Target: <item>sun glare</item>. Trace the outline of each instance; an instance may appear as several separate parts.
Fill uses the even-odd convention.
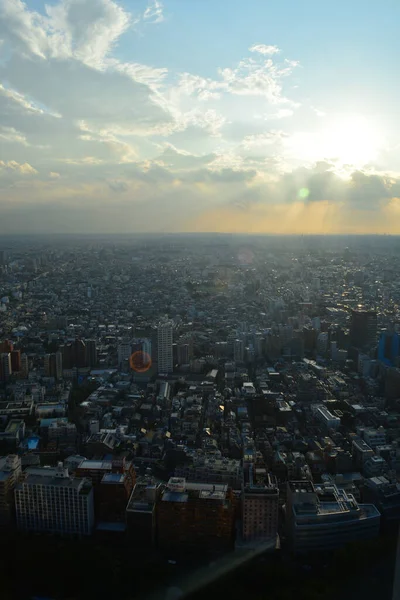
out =
[[[375,124],[363,117],[355,116],[337,119],[325,130],[321,132],[321,141],[325,156],[339,159],[340,162],[350,164],[359,167],[364,165],[372,160],[376,159],[381,145],[381,136],[379,131]]]

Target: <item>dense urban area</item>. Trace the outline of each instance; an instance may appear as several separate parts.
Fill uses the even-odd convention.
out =
[[[244,572],[248,595],[266,598],[265,589],[275,589],[272,598],[328,598],[323,573],[332,589],[341,576],[350,598],[360,571],[381,580],[380,598],[392,597],[397,525],[400,519],[400,240],[395,237],[255,237],[211,235],[2,238],[0,248],[0,515],[2,555],[11,554],[0,566],[5,598],[44,596],[59,598],[118,597],[200,595],[202,586],[214,585],[214,592],[242,598]]]

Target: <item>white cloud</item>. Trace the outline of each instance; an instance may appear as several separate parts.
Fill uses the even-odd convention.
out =
[[[0,126],[0,139],[10,142],[16,142],[26,146],[28,144],[25,136],[21,133],[17,131],[14,127]]]
[[[153,0],[155,1],[151,2],[144,12],[143,17],[144,20],[155,24],[164,21],[163,6],[161,2],[157,0]]]
[[[280,50],[277,46],[273,45],[255,44],[248,49],[252,52],[256,52],[265,55],[272,55],[276,54],[280,52]]]
[[[5,161],[0,160],[0,173],[9,171],[18,173],[24,175],[35,175],[38,173],[36,169],[31,166],[30,164],[26,163],[21,164],[13,160]]]

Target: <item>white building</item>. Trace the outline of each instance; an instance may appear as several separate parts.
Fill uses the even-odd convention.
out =
[[[66,468],[60,462],[58,467],[51,473],[44,468],[40,469],[39,474],[28,474],[25,480],[18,484],[15,489],[15,499],[17,528],[22,531],[28,531],[45,532],[79,536],[92,534],[94,522],[93,496],[92,483],[86,479],[71,478]]]
[[[328,429],[337,429],[341,424],[340,418],[334,415],[324,406],[319,406],[316,411],[316,416],[321,423]]]
[[[157,350],[158,362],[158,373],[163,374],[171,373],[173,370],[173,321],[165,320],[159,323],[157,333],[157,338],[158,346]]]
[[[365,429],[363,433],[363,438],[368,445],[373,449],[376,449],[377,446],[384,446],[386,443],[386,433],[384,427],[379,427],[378,429],[370,428]]]

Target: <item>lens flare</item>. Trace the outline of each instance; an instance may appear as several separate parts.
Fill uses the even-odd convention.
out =
[[[301,199],[305,199],[309,197],[310,192],[308,188],[301,188],[298,193],[299,198]]]
[[[143,373],[147,371],[151,368],[152,362],[150,355],[148,353],[141,351],[136,351],[131,355],[129,360],[131,369],[138,373]]]

